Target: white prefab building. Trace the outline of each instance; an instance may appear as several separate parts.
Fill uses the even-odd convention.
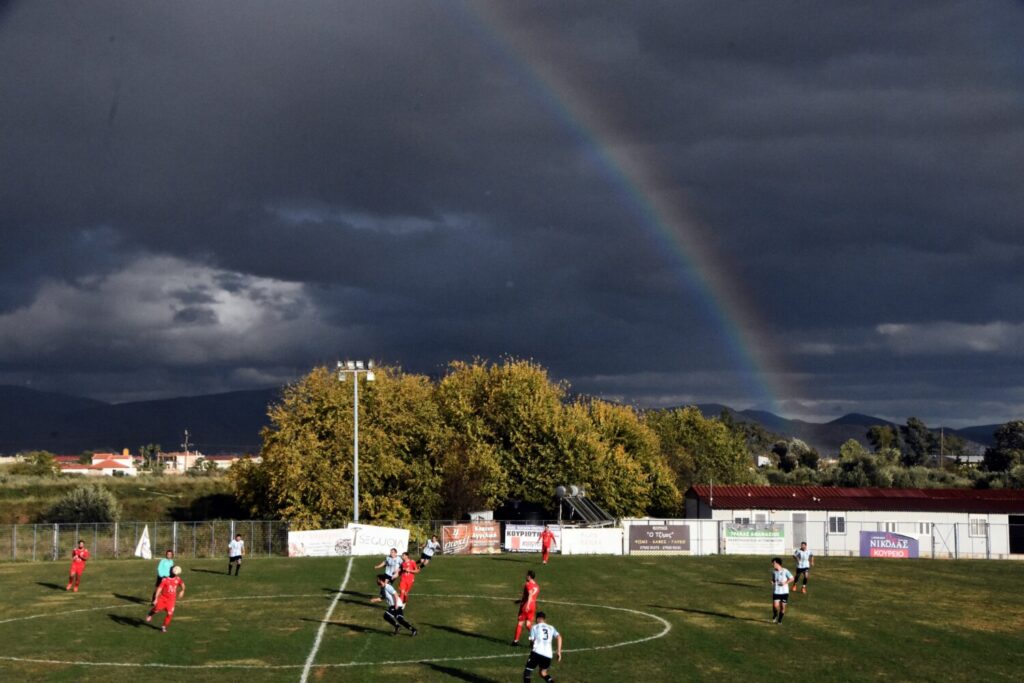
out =
[[[728,552],[729,534],[774,536],[789,552],[803,541],[817,554],[880,557],[953,557],[994,558],[1024,557],[1024,491],[1006,490],[841,488],[784,486],[723,486],[697,485],[686,493],[686,519],[713,520],[718,523],[720,552]]]

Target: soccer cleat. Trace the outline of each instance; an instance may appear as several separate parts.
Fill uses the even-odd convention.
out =
[[[77,593],[79,590],[79,588],[76,584],[76,586],[74,586],[73,591]]]
[[[167,631],[167,627],[165,626],[161,626],[161,631],[162,633],[166,633]]]
[[[807,589],[805,585],[801,590],[801,593],[805,594],[807,593]]]
[[[145,617],[145,621],[149,624],[152,620],[152,615],[148,615]]]
[[[510,646],[514,647],[518,647],[519,645],[519,644],[518,640],[513,640],[512,642],[511,640]]]
[[[411,636],[415,637],[418,633],[418,630],[414,628],[411,631]]]
[[[66,591],[70,591],[72,587],[73,586],[69,583],[66,587]]]

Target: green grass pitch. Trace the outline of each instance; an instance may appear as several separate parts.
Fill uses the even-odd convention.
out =
[[[406,613],[421,635],[390,635],[380,606],[367,601],[376,594],[374,558],[356,558],[344,593],[337,595],[349,559],[246,559],[240,577],[226,576],[226,561],[183,561],[187,592],[166,635],[144,622],[156,561],[91,561],[78,594],[64,592],[68,562],[0,564],[0,680],[107,681],[299,681],[322,625],[322,635],[309,676],[309,681],[520,681],[528,648],[511,649],[518,597],[526,569],[537,570],[541,608],[565,637],[565,660],[552,668],[558,681],[888,681],[1019,680],[1024,667],[1024,563],[990,561],[898,561],[822,558],[813,572],[810,594],[793,596],[784,624],[770,624],[770,567],[767,557],[555,557],[544,567],[535,554],[486,557],[440,557],[417,578]],[[335,609],[325,624],[325,615],[336,597]]]

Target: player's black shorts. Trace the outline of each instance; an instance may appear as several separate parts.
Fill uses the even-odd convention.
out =
[[[530,656],[526,665],[526,668],[532,670],[536,669],[545,670],[550,668],[552,660],[551,658],[540,654],[536,652],[531,652]]]
[[[788,593],[784,593],[782,594],[773,594],[773,599],[772,597],[773,602],[776,601],[784,603],[788,603]]]
[[[234,562],[241,562],[243,556],[239,555],[237,556],[230,556],[229,558],[229,562],[233,563]]]
[[[802,574],[807,575],[809,570],[809,568],[797,568],[796,571],[796,577],[798,577]]]

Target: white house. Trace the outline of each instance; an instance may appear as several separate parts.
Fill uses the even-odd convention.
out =
[[[1024,555],[1024,490],[839,488],[786,486],[726,486],[696,485],[686,493],[686,519],[715,520],[722,529],[761,529],[765,533],[784,534],[786,549],[794,548],[802,541],[807,541],[811,550],[821,554],[837,555],[896,556],[888,551],[899,545],[903,556],[1005,558],[1011,555]]]

